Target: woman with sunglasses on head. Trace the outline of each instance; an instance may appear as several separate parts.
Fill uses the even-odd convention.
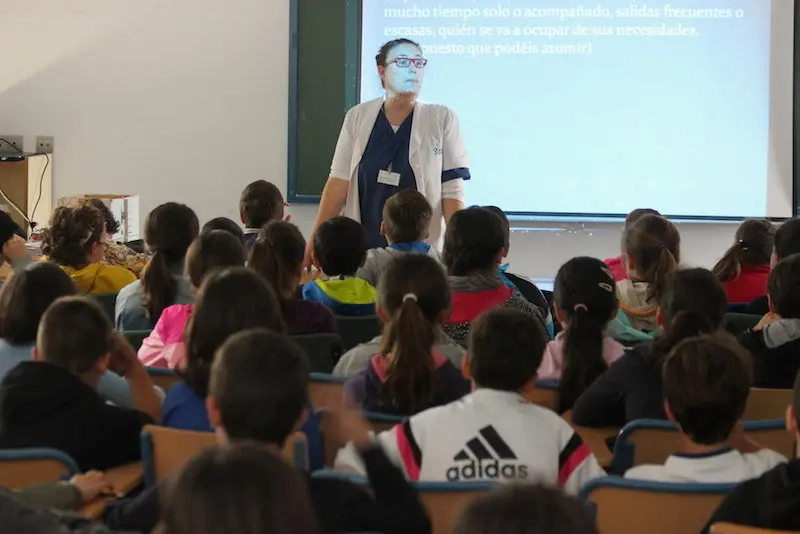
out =
[[[383,45],[376,56],[376,65],[385,93],[383,97],[358,104],[347,112],[335,150],[330,174],[323,192],[315,227],[341,212],[348,217],[361,222],[367,232],[370,247],[386,247],[386,242],[380,232],[383,206],[386,200],[399,190],[415,189],[421,192],[432,206],[433,216],[427,242],[440,249],[444,225],[455,212],[463,208],[463,182],[470,178],[466,152],[455,112],[446,106],[418,102],[427,60],[423,57],[420,45],[408,39],[396,39]],[[311,263],[310,245],[306,251],[306,266]]]

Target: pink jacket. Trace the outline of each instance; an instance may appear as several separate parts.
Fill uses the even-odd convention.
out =
[[[138,352],[138,358],[146,366],[158,367],[174,369],[184,367],[186,354],[185,339],[185,328],[193,310],[194,304],[174,305],[165,308],[152,332],[144,341]]]
[[[543,355],[543,359],[537,374],[537,379],[544,380],[560,380],[564,365],[563,345],[564,341],[563,332],[558,334],[555,340],[548,343]],[[624,351],[624,347],[619,343],[610,337],[604,337],[603,342],[603,358],[609,366],[623,355]]]

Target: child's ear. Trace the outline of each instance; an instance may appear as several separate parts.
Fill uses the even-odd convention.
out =
[[[220,429],[222,426],[221,415],[216,401],[212,396],[207,396],[205,402],[208,415],[211,426],[214,430]]]
[[[505,257],[506,251],[505,253],[506,248],[501,248],[496,254],[494,259],[496,264],[498,265],[502,264],[502,262]]]
[[[386,237],[387,233],[386,225],[385,220],[382,220],[381,222],[379,231],[381,236]]]
[[[381,322],[385,324],[389,322],[389,316],[386,311],[380,303],[378,302],[375,307],[376,309],[376,314],[380,320]]]
[[[658,307],[656,313],[656,324],[660,326],[664,326],[664,315],[663,311],[661,307]]]
[[[38,347],[34,346],[32,350],[32,357],[33,361],[39,362],[43,361],[42,358],[41,352],[39,351]]]
[[[556,306],[554,306],[555,316],[557,322],[563,326],[564,326],[567,321],[565,312],[563,310]]]
[[[293,432],[299,431],[306,423],[309,418],[308,410],[304,408],[302,411],[293,428]]]
[[[786,429],[790,432],[794,434],[798,434],[798,427],[797,425],[795,408],[791,405],[788,405],[785,414],[785,421]]]
[[[628,274],[635,273],[636,269],[635,263],[633,259],[630,255],[626,254],[623,255],[623,260]]]
[[[100,375],[105,374],[109,367],[110,357],[111,359],[111,354],[107,353],[97,360],[92,368]]]
[[[773,249],[773,251],[770,258],[770,267],[773,268],[778,264],[780,260],[777,255]]]
[[[668,420],[673,423],[677,425],[678,424],[672,412],[666,399],[663,401],[664,409],[665,413]]]
[[[471,358],[469,353],[465,353],[462,359],[461,364],[461,371],[464,378],[469,381],[473,381],[473,377],[471,371]]]

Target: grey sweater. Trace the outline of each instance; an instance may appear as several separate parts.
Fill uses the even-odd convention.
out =
[[[380,350],[382,338],[379,336],[366,343],[362,343],[345,353],[338,362],[333,371],[334,376],[348,377],[357,374],[365,369],[373,356],[380,354]],[[451,362],[458,369],[460,369],[462,359],[466,352],[462,347],[457,344],[438,328],[433,349],[439,352]]]

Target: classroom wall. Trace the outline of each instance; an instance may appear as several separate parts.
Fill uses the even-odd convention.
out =
[[[26,134],[26,148],[34,145],[36,135],[55,135],[54,190],[55,197],[85,193],[140,193],[142,215],[163,201],[178,200],[193,206],[202,221],[220,215],[236,218],[239,190],[252,179],[266,178],[286,189],[289,13],[289,0],[33,0],[0,5],[0,47],[4,50],[0,81],[0,134]],[[590,224],[515,224],[510,258],[515,272],[539,277],[553,276],[561,262],[581,253],[605,258],[618,253],[620,223]],[[684,258],[689,264],[711,266],[732,239],[733,226],[714,224],[681,224]],[[313,222],[315,206],[292,206],[293,221],[307,232]]]

